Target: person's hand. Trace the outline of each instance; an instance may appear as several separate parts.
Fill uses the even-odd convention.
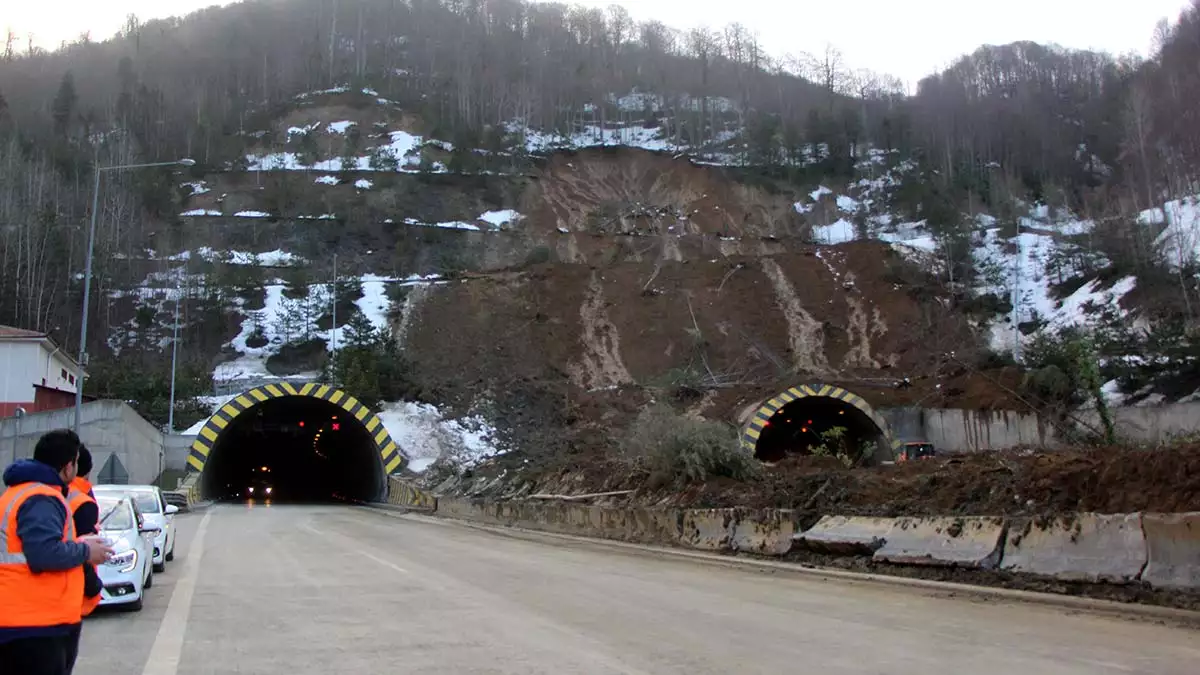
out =
[[[89,538],[82,540],[88,549],[88,562],[94,565],[99,565],[108,561],[112,556],[114,551],[112,547],[108,545],[104,539],[100,538]]]

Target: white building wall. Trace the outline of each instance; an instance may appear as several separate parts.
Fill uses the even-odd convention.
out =
[[[24,403],[32,403],[35,399],[34,384],[40,384],[45,369],[47,356],[40,344],[32,342],[0,342],[0,401]]]
[[[39,374],[34,384],[38,384],[55,389],[75,393],[78,381],[78,372],[76,367],[60,349],[49,349],[44,345],[38,345],[40,363]],[[45,383],[41,384],[44,377]]]

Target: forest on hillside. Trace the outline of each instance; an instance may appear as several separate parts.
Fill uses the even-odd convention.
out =
[[[1200,161],[1200,126],[1193,101],[1200,97],[1200,3],[1158,30],[1149,60],[1027,43],[983,47],[905,93],[893,76],[849,68],[833,45],[817,54],[768,54],[745,25],[678,31],[659,22],[635,22],[620,6],[603,10],[521,0],[251,0],[182,17],[144,22],[131,15],[119,36],[99,43],[86,34],[52,51],[42,51],[9,33],[0,52],[0,314],[0,322],[49,330],[73,350],[93,165],[192,157],[200,163],[189,171],[197,177],[242,155],[256,131],[303,92],[344,84],[369,87],[417,114],[441,137],[465,148],[510,146],[512,121],[533,129],[569,132],[580,125],[653,125],[687,145],[728,142],[743,163],[785,181],[850,176],[864,146],[882,147],[919,164],[921,178],[902,188],[904,206],[943,238],[954,264],[969,266],[971,213],[983,210],[1010,220],[1020,199],[1065,206],[1095,220],[1110,264],[1141,271],[1156,265],[1147,229],[1131,226],[1138,212],[1194,190]],[[181,169],[109,175],[100,208],[97,273],[100,289],[118,282],[135,241],[174,222]],[[828,148],[821,161],[798,172],[807,148]],[[640,109],[623,104],[632,94],[646,102]]]

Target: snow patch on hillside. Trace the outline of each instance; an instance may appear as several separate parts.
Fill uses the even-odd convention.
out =
[[[516,211],[511,209],[498,211],[489,211],[484,213],[479,216],[479,220],[486,222],[497,228],[501,228],[507,225],[513,225],[525,217]]]
[[[352,121],[345,120],[330,123],[327,128],[329,133],[333,134],[344,135],[346,134],[350,127],[358,125],[357,123]]]
[[[182,217],[216,216],[220,216],[223,215],[221,211],[209,209],[194,209],[178,214]]]
[[[281,281],[265,284],[263,308],[256,310],[240,310],[243,316],[240,331],[227,345],[238,355],[231,361],[221,364],[214,370],[213,379],[217,382],[248,380],[262,381],[284,379],[271,374],[266,366],[267,360],[287,344],[312,339],[323,340],[330,351],[336,338],[336,344],[345,344],[349,317],[339,316],[339,325],[333,329],[321,330],[316,327],[316,321],[331,305],[331,292],[328,284],[311,284],[302,297],[290,298],[284,294],[285,286]],[[389,285],[416,286],[444,283],[437,275],[415,275],[403,278],[387,277],[367,274],[357,279],[363,296],[354,303],[376,329],[387,330],[390,305],[386,290]]]
[[[330,175],[322,176],[315,179],[314,184],[336,185],[340,183],[340,179],[338,177]]]
[[[1174,270],[1197,264],[1200,260],[1200,194],[1166,203],[1163,207],[1143,211],[1139,216],[1138,221],[1145,225],[1166,227],[1155,241],[1155,245],[1166,263]]]
[[[462,468],[469,468],[488,458],[504,452],[499,442],[496,428],[480,416],[469,416],[456,419],[445,419],[442,412],[434,405],[408,401],[383,404],[378,416],[391,437],[409,460],[408,468],[415,472],[422,472],[437,461],[448,462]]]

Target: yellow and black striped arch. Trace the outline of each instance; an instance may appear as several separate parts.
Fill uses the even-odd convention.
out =
[[[822,397],[840,400],[858,409],[868,416],[880,430],[888,443],[895,451],[902,443],[893,437],[886,421],[861,397],[845,389],[827,384],[808,384],[791,388],[766,401],[753,415],[743,430],[741,439],[743,448],[752,454],[766,422],[780,409],[796,400],[809,397]]]
[[[198,471],[203,471],[209,455],[221,432],[240,414],[265,401],[288,396],[304,396],[322,399],[341,408],[361,422],[373,438],[379,452],[386,474],[390,474],[404,463],[403,456],[378,417],[369,409],[352,396],[341,390],[325,385],[309,383],[298,386],[285,382],[256,387],[236,397],[216,411],[202,428],[191,447],[187,461],[190,467]]]

